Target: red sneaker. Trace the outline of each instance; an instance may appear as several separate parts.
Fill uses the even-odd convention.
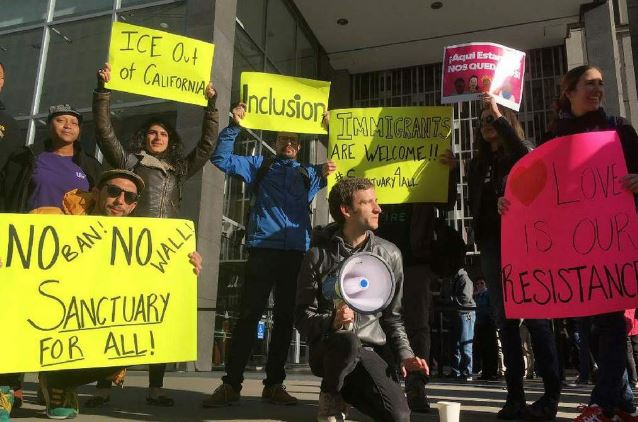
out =
[[[577,410],[582,413],[574,419],[573,422],[614,422],[614,420],[607,417],[603,414],[603,410],[597,405],[593,404],[588,406],[583,405],[578,407]]]

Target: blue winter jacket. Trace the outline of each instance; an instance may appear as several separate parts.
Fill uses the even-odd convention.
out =
[[[318,191],[326,185],[326,179],[322,177],[322,165],[304,166],[310,179],[310,185],[307,191],[303,177],[299,170],[300,164],[297,160],[276,158],[260,183],[254,206],[250,213],[247,231],[247,247],[306,251],[310,246],[311,224],[308,206]],[[240,131],[240,127],[232,124],[219,133],[217,146],[210,160],[214,165],[227,174],[240,177],[252,188],[258,170],[264,160],[263,156],[244,156],[233,154],[234,142]]]

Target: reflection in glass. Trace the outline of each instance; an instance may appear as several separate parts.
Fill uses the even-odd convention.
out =
[[[39,108],[40,112],[46,112],[49,106],[55,104],[70,104],[77,108],[87,108],[91,106],[91,94],[96,85],[96,68],[103,63],[108,53],[109,37],[111,22],[110,15],[98,18],[52,26],[41,100]]]
[[[108,10],[112,10],[113,6],[113,0],[84,0],[80,1],[74,0],[56,0],[55,4],[54,17],[55,18],[74,15],[85,14]]]
[[[272,61],[276,68],[284,75],[295,75],[295,51],[296,23],[292,15],[282,0],[270,0],[268,4],[266,40],[266,50],[268,58]]]
[[[255,45],[241,28],[236,25],[235,38],[232,83],[231,104],[236,104],[240,99],[240,78],[241,72],[248,71],[256,71],[261,72],[264,68],[264,59],[263,54],[259,48]]]
[[[14,116],[29,115],[32,102],[39,56],[40,54],[43,30],[37,29],[32,31],[11,33],[0,37],[0,60],[5,66],[5,84],[0,97],[5,105],[8,112]]]
[[[297,75],[300,76],[313,79],[317,77],[317,52],[313,45],[305,35],[300,26],[297,30],[297,58],[298,62],[297,71]]]
[[[265,0],[239,0],[237,4],[237,17],[243,25],[243,28],[255,42],[259,46],[263,48],[264,44],[265,10]]]
[[[0,2],[0,7],[2,11],[0,14],[0,28],[4,29],[6,28],[35,23],[44,21],[46,17],[47,1],[41,0],[4,0]],[[10,7],[6,4],[11,3]]]

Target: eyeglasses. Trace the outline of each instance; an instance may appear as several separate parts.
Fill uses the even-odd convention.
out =
[[[281,135],[277,137],[276,142],[281,142],[287,144],[298,145],[299,143],[299,141],[297,137],[291,136],[281,136]]]
[[[118,198],[124,192],[124,201],[129,205],[136,202],[139,196],[137,193],[129,191],[122,189],[117,186],[110,184],[106,184],[106,191],[107,195],[111,198]]]

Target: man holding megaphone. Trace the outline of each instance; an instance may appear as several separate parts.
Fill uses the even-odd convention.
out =
[[[411,348],[403,325],[401,303],[403,278],[401,253],[395,245],[374,235],[371,231],[377,228],[381,209],[378,205],[373,185],[369,180],[360,178],[346,178],[339,181],[332,189],[329,195],[330,213],[336,223],[328,226],[316,236],[314,245],[304,258],[298,278],[295,318],[296,327],[307,339],[310,349],[310,366],[314,374],[322,378],[317,421],[344,421],[347,402],[377,421],[410,421],[410,410],[400,386],[382,355],[392,355],[399,363],[403,377],[410,371],[430,372],[425,360],[415,356]]]

